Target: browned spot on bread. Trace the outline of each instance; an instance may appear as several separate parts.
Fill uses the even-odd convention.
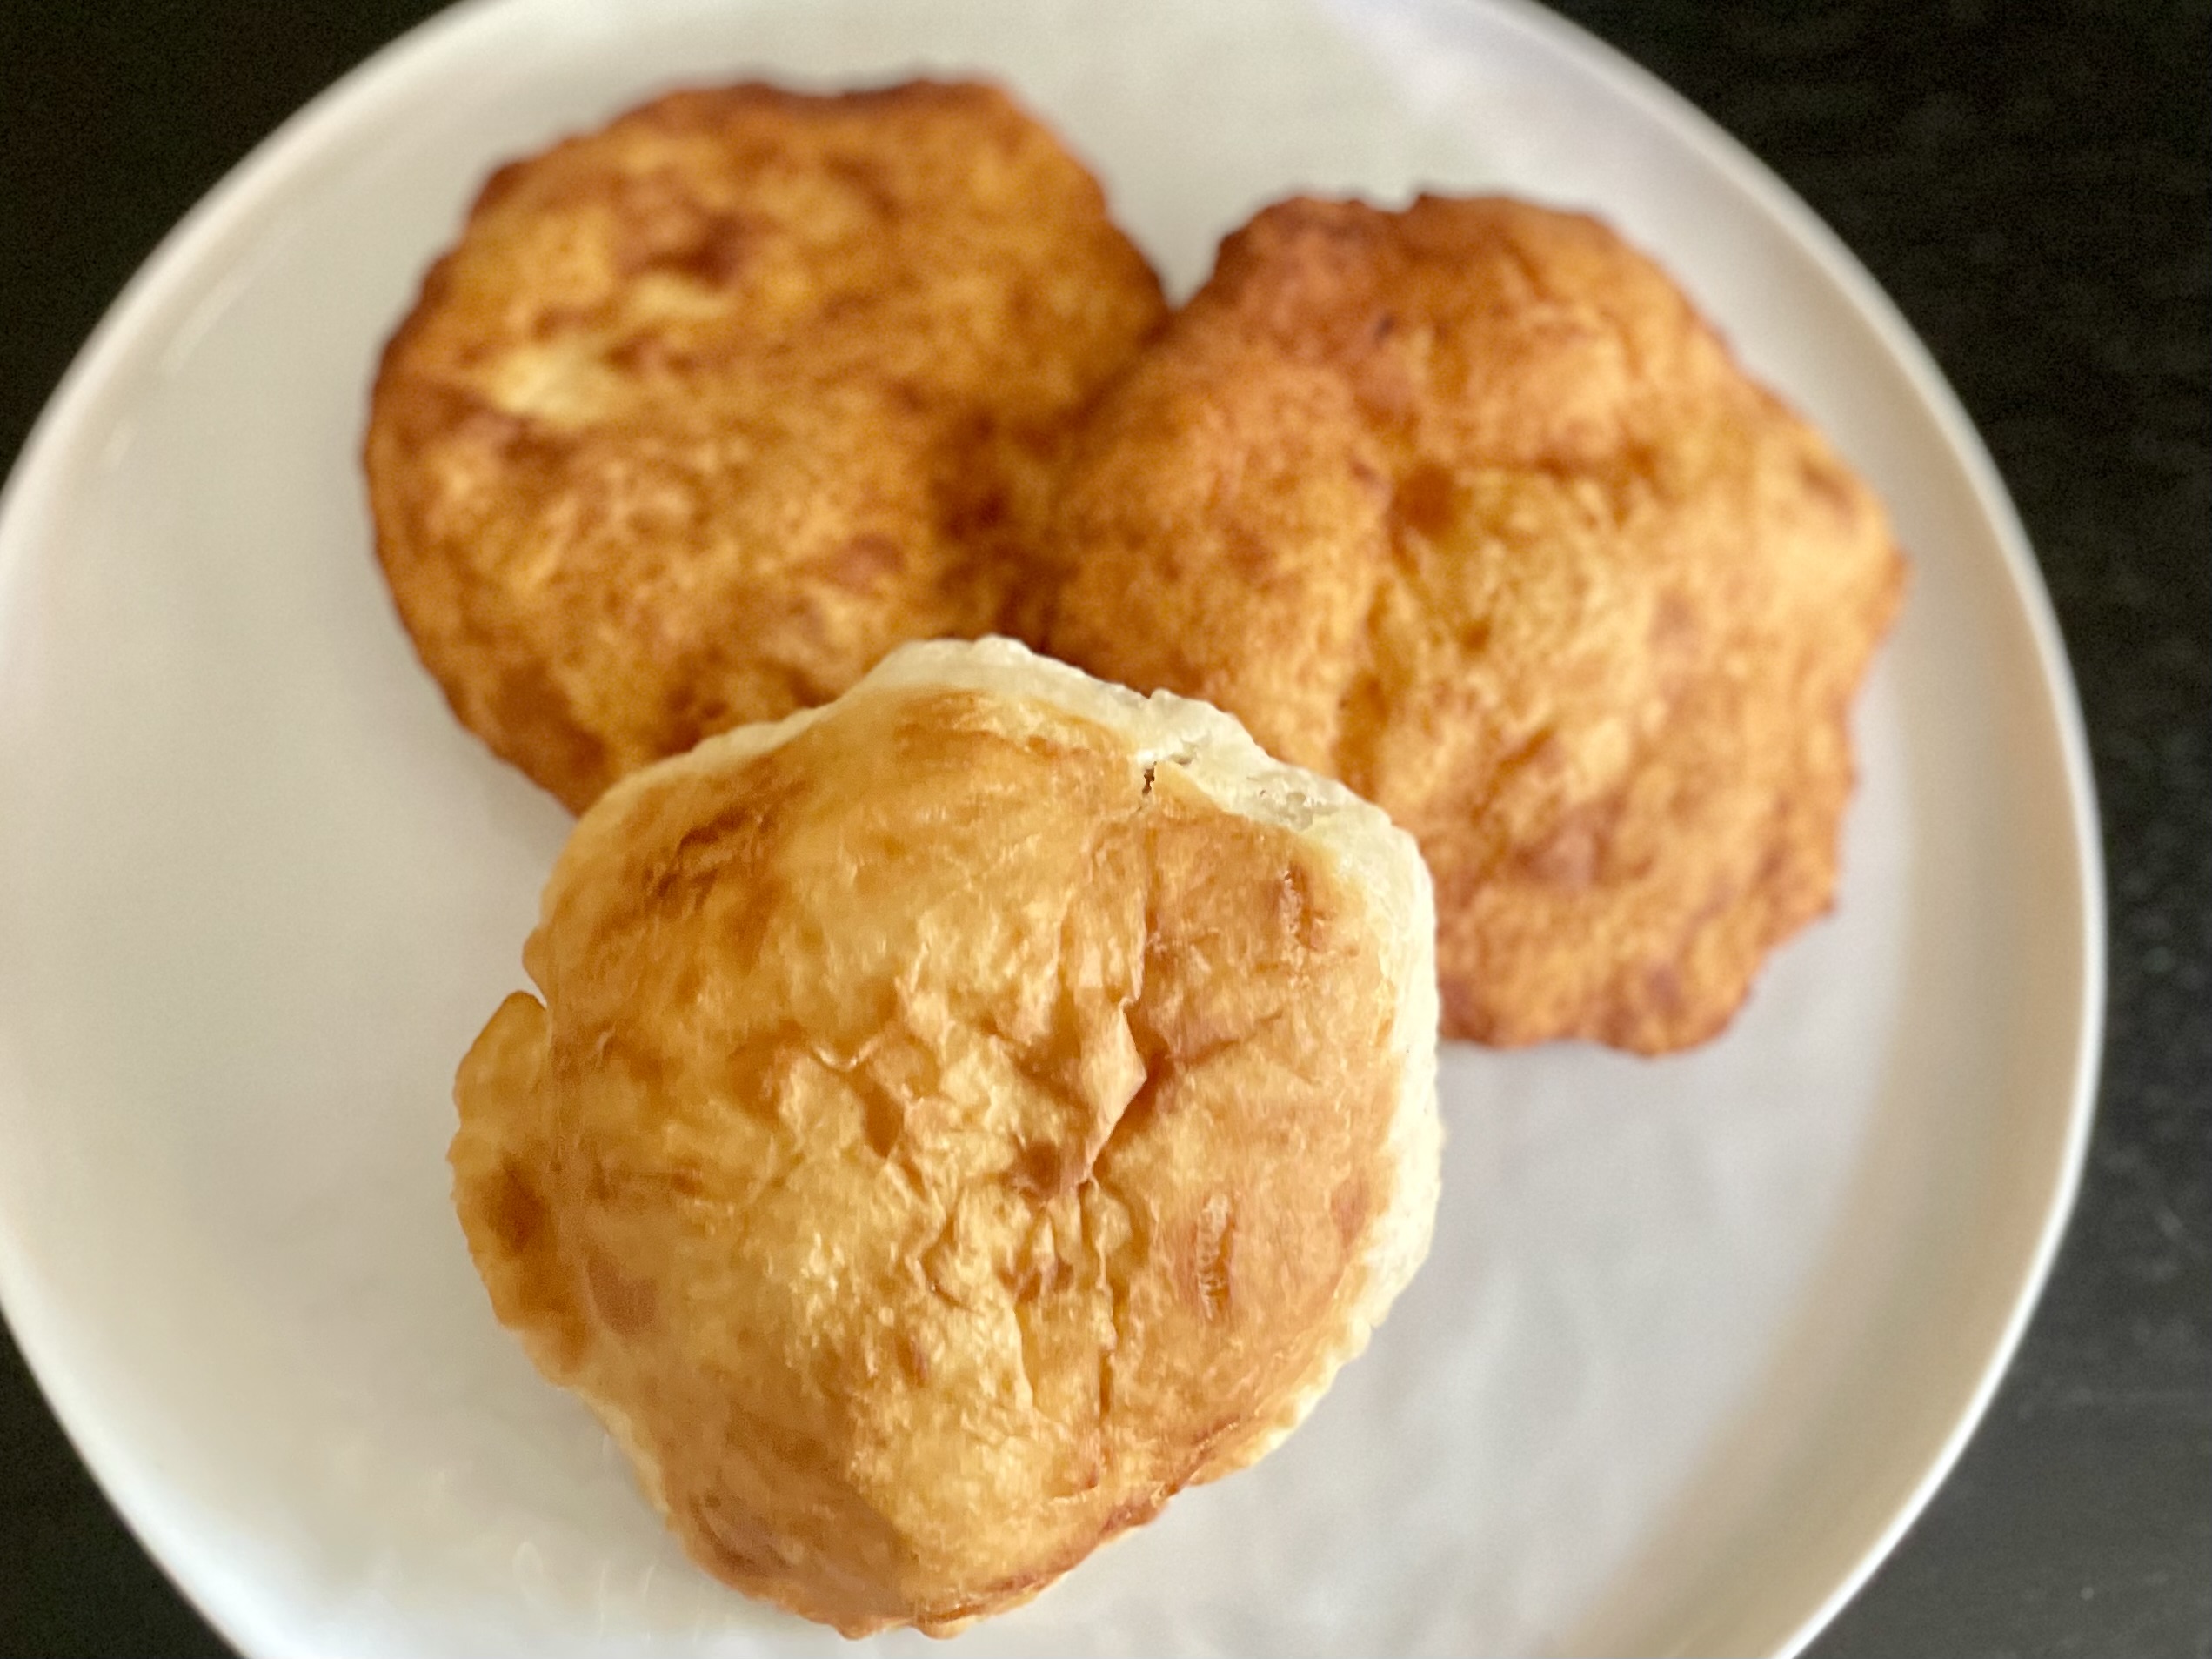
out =
[[[543,1201],[514,1162],[503,1160],[487,1205],[487,1222],[503,1248],[518,1256],[531,1252],[547,1234],[547,1214]]]
[[[1433,538],[1442,534],[1453,522],[1454,485],[1451,474],[1443,467],[1426,463],[1415,466],[1400,484],[1393,498],[1393,511],[1403,525],[1424,537]]]
[[[657,1288],[651,1280],[628,1273],[600,1249],[588,1246],[585,1253],[585,1279],[591,1293],[593,1309],[607,1328],[618,1335],[632,1336],[640,1334],[652,1323],[658,1303]]]
[[[1342,1241],[1348,1248],[1355,1242],[1367,1224],[1369,1214],[1367,1184],[1363,1176],[1355,1172],[1339,1183],[1331,1194],[1330,1207],[1332,1217]]]
[[[832,555],[825,568],[826,576],[839,586],[854,592],[868,592],[897,576],[905,569],[906,557],[898,542],[887,535],[865,532],[849,540]]]

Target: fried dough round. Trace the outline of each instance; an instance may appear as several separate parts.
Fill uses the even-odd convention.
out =
[[[1422,198],[1401,213],[1351,202],[1293,200],[1266,210],[1224,244],[1212,278],[1094,412],[1073,459],[1051,547],[1061,586],[1042,644],[1095,674],[1209,699],[1235,714],[1273,754],[1344,780],[1417,835],[1436,882],[1445,1032],[1502,1046],[1576,1035],[1652,1054],[1713,1036],[1738,1008],[1766,952],[1830,904],[1840,819],[1854,780],[1847,718],[1857,683],[1899,600],[1903,571],[1878,502],[1815,431],[1737,368],[1720,340],[1657,267],[1596,221],[1507,200]]]
[[[905,646],[828,708],[728,733],[624,780],[581,819],[549,883],[525,960],[544,997],[511,996],[461,1066],[452,1161],[458,1212],[496,1308],[546,1373],[595,1407],[690,1554],[726,1582],[853,1635],[910,1622],[937,1635],[1024,1601],[1183,1488],[1245,1467],[1287,1435],[1356,1352],[1426,1253],[1439,1189],[1432,902],[1413,841],[1344,788],[1271,761],[1218,710],[1106,686],[1003,640]]]
[[[829,700],[901,640],[989,632],[1010,600],[1021,544],[1068,420],[1164,316],[1157,278],[1106,214],[1099,185],[1049,132],[991,87],[918,83],[869,92],[815,97],[758,85],[672,94],[494,175],[384,355],[373,397],[365,456],[380,558],[405,625],[460,719],[499,753],[578,811],[623,773],[718,731]]]

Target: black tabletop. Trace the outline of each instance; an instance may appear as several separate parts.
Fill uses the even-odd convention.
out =
[[[1661,75],[1761,155],[1843,237],[1920,331],[1981,430],[2020,506],[2065,631],[2090,731],[2111,893],[2111,984],[2099,1117],[2082,1199],[2051,1284],[2010,1375],[1957,1470],[1888,1562],[1813,1649],[1825,1659],[1866,1655],[2212,1656],[2212,4],[1971,0],[1713,5],[1695,0],[1571,0],[1560,9]],[[0,0],[0,457],[11,460],[43,401],[111,297],[164,232],[278,120],[433,7],[411,0],[279,7],[249,0],[159,0],[75,14]],[[0,1338],[0,1654],[135,1656],[226,1653],[118,1523],[58,1431],[11,1345]]]

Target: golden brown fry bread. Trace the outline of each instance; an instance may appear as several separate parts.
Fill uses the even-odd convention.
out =
[[[1575,1035],[1653,1054],[1706,1040],[1731,1018],[1767,950],[1828,906],[1852,766],[1846,719],[1856,684],[1900,598],[1902,568],[1877,501],[1816,433],[1742,372],[1664,274],[1597,222],[1510,201],[1422,199],[1400,214],[1353,203],[1291,200],[1226,240],[1212,279],[1099,407],[1079,444],[1051,547],[1066,580],[1044,643],[1095,674],[1215,701],[1279,757],[1341,778],[1417,835],[1436,881],[1445,1032],[1505,1046]]]
[[[1019,543],[1067,420],[1163,315],[1156,278],[1106,215],[1099,186],[1049,133],[990,87],[915,84],[873,92],[812,97],[759,85],[673,94],[495,175],[384,357],[365,449],[378,552],[403,619],[458,716],[501,754],[578,810],[625,772],[720,730],[828,700],[903,639],[987,632],[1008,601]]]
[[[1110,687],[998,640],[907,646],[826,710],[728,733],[625,780],[581,819],[551,880],[525,960],[544,997],[511,996],[461,1067],[452,1159],[459,1215],[495,1306],[545,1373],[594,1405],[692,1555],[730,1584],[854,1635],[909,1622],[938,1635],[1024,1601],[1183,1488],[1242,1468],[1286,1435],[1360,1348],[1427,1251],[1438,1187],[1433,912],[1413,840],[1339,786],[1270,761],[1217,710]]]

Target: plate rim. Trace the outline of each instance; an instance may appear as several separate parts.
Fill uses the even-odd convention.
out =
[[[2012,591],[2029,632],[2062,761],[2080,909],[2082,980],[2066,1124],[2058,1167],[2035,1243],[2013,1288],[2010,1308],[1961,1412],[1902,1502],[1863,1544],[1851,1569],[1769,1651],[1781,1659],[1798,1656],[1865,1586],[1950,1476],[1987,1413],[2041,1301],[2078,1199],[2094,1121],[2102,1067],[2108,982],[2107,895],[2095,784],[2083,710],[2053,601],[2017,510],[1981,434],[1925,344],[1889,296],[1838,235],[1762,160],[1688,99],[1610,43],[1532,0],[1456,0],[1579,57],[1614,92],[1675,132],[1722,178],[1767,215],[1814,261],[1892,356],[1962,467],[1975,505],[1993,532]]]
[[[2063,777],[2080,923],[2081,997],[2062,1152],[2034,1246],[2018,1267],[2006,1314],[1963,1407],[1909,1492],[1861,1547],[1850,1569],[1766,1650],[1787,1659],[1800,1653],[1861,1590],[1953,1472],[2010,1366],[2049,1277],[2078,1197],[2095,1114],[2108,995],[2108,906],[2095,785],[2082,706],[2055,607],[2015,507],[1984,441],[1923,341],[1848,246],[1776,173],[1704,111],[1615,46],[1532,0],[1447,0],[1450,5],[1576,62],[1611,93],[1667,131],[1809,258],[1888,353],[1960,465],[1975,506],[1990,530],[2031,645]],[[113,383],[130,346],[231,235],[386,99],[401,97],[419,72],[415,61],[465,50],[469,36],[558,0],[461,0],[406,30],[349,69],[258,140],[157,243],[110,304],[48,396],[0,487],[0,601],[4,601],[14,545],[50,506],[43,494],[57,454]],[[30,1257],[0,1212],[0,1309],[46,1404],[126,1528],[183,1597],[228,1641],[244,1653],[264,1656],[284,1649],[252,1602],[186,1576],[185,1558],[139,1489],[136,1456],[79,1395]]]

